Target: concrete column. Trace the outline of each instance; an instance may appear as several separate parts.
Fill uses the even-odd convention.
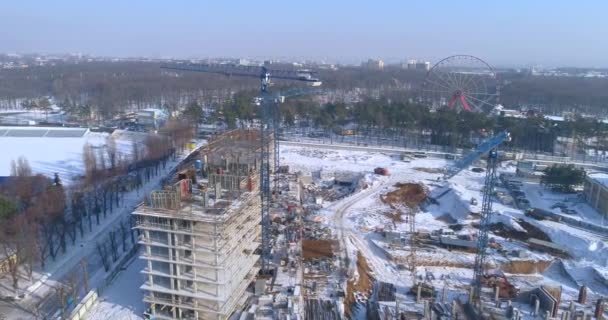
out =
[[[471,286],[469,292],[469,296],[468,300],[469,304],[472,304],[473,302],[474,292],[474,288],[475,287]]]
[[[569,310],[570,317],[574,317],[575,310],[575,306],[574,301],[570,301]]]
[[[603,315],[605,307],[604,303],[605,303],[603,299],[598,299],[596,303],[596,307],[595,309],[594,316],[599,320],[603,320]]]
[[[548,320],[551,318],[551,313],[548,309],[545,313],[545,319]]]
[[[444,286],[442,290],[442,303],[445,303],[446,301],[447,292],[447,288]]]
[[[533,315],[538,316],[539,314],[540,301],[538,298],[534,300],[534,308]]]
[[[396,302],[395,306],[395,310],[396,318],[398,320],[400,319],[400,311],[399,304],[399,300],[396,296],[395,304]]]
[[[581,304],[585,304],[586,303],[587,293],[587,287],[584,285],[580,288],[579,293],[579,294],[577,302]]]
[[[500,288],[497,286],[495,287],[494,288],[494,301],[499,301]]]
[[[420,303],[421,299],[421,293],[422,285],[419,283],[417,286],[417,292],[416,299],[416,303]]]
[[[454,301],[453,299],[451,307],[451,311],[452,317],[456,317],[457,304],[455,299]]]

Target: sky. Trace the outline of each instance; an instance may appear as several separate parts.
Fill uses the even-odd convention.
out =
[[[470,54],[481,58],[495,66],[557,66],[608,67],[608,1],[602,0],[396,0],[271,0],[267,1],[231,0],[146,0],[5,0],[0,7],[0,53],[80,53],[105,56],[129,57],[140,56],[163,58],[247,57],[256,59],[279,58],[324,60],[330,62],[355,63],[368,58],[379,58],[391,62],[415,59],[434,61],[453,54]]]

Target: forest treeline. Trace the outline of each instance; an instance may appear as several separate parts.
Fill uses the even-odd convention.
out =
[[[254,78],[231,77],[193,72],[175,72],[161,69],[159,62],[127,61],[94,61],[75,64],[59,64],[52,66],[38,66],[21,69],[0,69],[0,99],[7,104],[18,104],[23,99],[33,99],[50,95],[66,107],[88,107],[106,119],[126,109],[134,109],[154,106],[175,109],[194,101],[204,104],[220,103],[228,99],[236,92],[258,89],[258,80]],[[521,106],[535,106],[547,113],[575,110],[598,115],[606,115],[608,103],[608,79],[600,78],[554,77],[531,76],[513,71],[504,71],[498,74],[501,90],[501,103],[510,108]],[[389,67],[382,71],[353,67],[342,67],[337,70],[319,69],[319,76],[328,90],[350,90],[356,88],[372,90],[378,89],[383,93],[398,91],[416,95],[426,76],[425,72]]]

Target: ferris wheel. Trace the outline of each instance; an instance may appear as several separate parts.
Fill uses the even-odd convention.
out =
[[[455,55],[446,58],[436,63],[428,72],[422,90],[423,102],[430,105],[433,109],[437,109],[446,107],[450,109],[455,108],[469,112],[488,112],[498,104],[499,90],[497,77],[495,72],[490,65],[481,59],[468,55]]]

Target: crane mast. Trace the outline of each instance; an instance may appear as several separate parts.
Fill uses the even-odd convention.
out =
[[[443,179],[447,181],[478,160],[484,155],[488,154],[487,159],[486,174],[484,184],[480,224],[478,232],[477,245],[477,251],[474,268],[473,289],[473,301],[479,301],[481,294],[482,277],[484,276],[484,269],[488,242],[489,224],[492,213],[492,194],[495,184],[498,159],[498,146],[504,142],[510,140],[510,134],[505,131],[481,143],[476,149],[446,168],[446,172]]]
[[[261,272],[266,274],[270,273],[270,254],[271,250],[270,231],[270,218],[269,214],[271,201],[271,191],[270,182],[271,164],[278,166],[278,138],[276,134],[279,125],[278,110],[278,105],[273,105],[273,96],[270,92],[271,79],[276,79],[305,82],[317,87],[322,83],[311,70],[294,70],[272,69],[262,66],[245,66],[230,64],[203,64],[179,62],[161,64],[160,68],[179,71],[191,71],[225,75],[229,76],[250,77],[258,78],[260,82],[261,110],[260,140],[261,144],[260,186],[261,206],[261,235],[262,239],[261,250]],[[271,141],[274,135],[274,159],[271,160]],[[275,185],[278,186],[278,178]]]
[[[492,213],[492,191],[494,188],[496,177],[496,171],[498,160],[498,152],[497,147],[489,151],[487,162],[486,174],[483,193],[483,197],[480,224],[479,226],[477,244],[477,252],[475,260],[473,286],[474,286],[473,297],[475,301],[479,301],[481,294],[482,277],[484,276],[484,270],[488,240],[489,224]]]

